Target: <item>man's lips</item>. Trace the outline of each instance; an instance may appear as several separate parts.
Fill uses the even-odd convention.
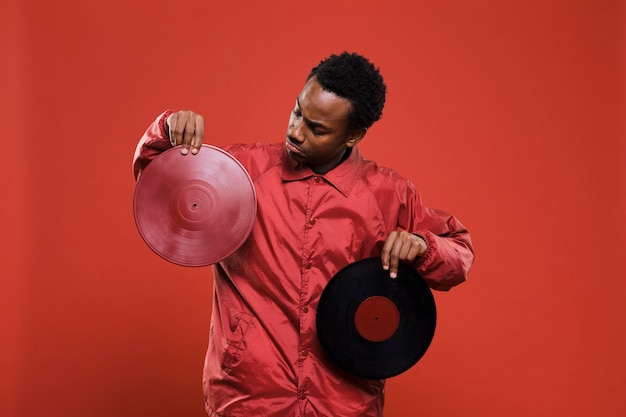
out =
[[[304,156],[305,154],[301,149],[297,147],[288,140],[286,142],[286,146],[287,150],[294,154]]]

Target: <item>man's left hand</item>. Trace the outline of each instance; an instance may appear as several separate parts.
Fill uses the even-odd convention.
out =
[[[392,231],[388,237],[382,249],[381,257],[383,269],[390,271],[390,278],[396,278],[400,262],[408,263],[412,262],[417,258],[424,255],[427,249],[427,245],[424,239],[414,234],[404,231]]]

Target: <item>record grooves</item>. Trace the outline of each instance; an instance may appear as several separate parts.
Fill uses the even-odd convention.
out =
[[[135,222],[140,234],[148,246],[161,257],[173,263],[185,266],[206,266],[223,260],[241,246],[251,231],[256,215],[256,195],[254,186],[246,170],[233,156],[218,148],[203,144],[201,151],[195,155],[181,155],[179,146],[163,152],[148,165],[136,184],[133,205]]]

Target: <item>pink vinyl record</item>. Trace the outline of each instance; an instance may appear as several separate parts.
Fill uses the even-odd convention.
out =
[[[182,155],[179,147],[171,148],[160,155],[147,166],[136,185],[134,196],[134,219],[140,234],[148,246],[161,257],[173,263],[184,266],[204,266],[216,263],[228,257],[242,245],[251,231],[256,215],[257,200],[253,183],[244,167],[231,155],[225,151],[210,145],[203,145],[199,153]]]

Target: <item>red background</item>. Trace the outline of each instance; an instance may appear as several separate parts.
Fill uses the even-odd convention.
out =
[[[478,258],[468,282],[448,293],[436,293],[440,322],[431,349],[416,366],[388,383],[386,416],[622,416],[626,410],[626,278],[624,259],[626,223],[625,2],[617,0],[569,0],[315,1],[213,2],[201,0],[84,1],[5,0],[3,8],[0,109],[3,142],[1,166],[0,409],[1,416],[204,416],[200,377],[208,330],[212,281],[209,268],[181,268],[159,259],[142,241],[132,220],[133,181],[130,164],[136,142],[155,116],[168,107],[191,108],[207,116],[207,141],[218,145],[238,141],[275,141],[283,139],[289,112],[310,68],[333,51],[358,50],[380,66],[390,89],[383,119],[371,129],[362,145],[363,153],[411,178],[421,190],[426,204],[456,213],[472,232]]]

